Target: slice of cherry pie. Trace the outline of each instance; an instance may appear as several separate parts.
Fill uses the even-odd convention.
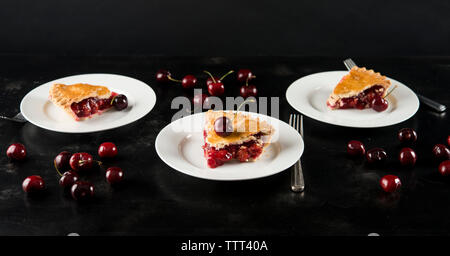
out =
[[[232,113],[234,112],[215,111],[209,110],[205,115],[205,124],[203,134],[205,143],[203,147],[205,157],[210,168],[214,168],[220,166],[233,159],[237,159],[242,162],[255,161],[261,156],[265,148],[270,144],[271,138],[274,132],[274,128],[269,124],[256,118],[251,117],[247,114],[240,112]],[[216,120],[224,117],[228,118],[232,124],[232,130],[225,136],[216,134],[215,125]]]
[[[49,95],[51,101],[57,106],[63,109],[77,121],[92,117],[105,111],[106,111],[112,107],[111,103],[114,97],[118,93],[111,92],[106,86],[98,86],[87,84],[79,83],[77,84],[68,85],[62,84],[55,84],[50,88]]]
[[[376,73],[372,70],[367,70],[365,67],[361,68],[354,66],[347,75],[344,76],[334,89],[327,101],[327,106],[331,109],[347,109],[352,108],[363,109],[372,107],[371,105],[372,100],[378,95],[384,98],[391,84],[387,78],[379,73]]]

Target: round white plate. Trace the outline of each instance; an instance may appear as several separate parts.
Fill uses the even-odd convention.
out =
[[[241,180],[254,179],[264,177],[278,173],[289,168],[299,159],[303,152],[304,148],[303,140],[298,132],[287,124],[275,118],[260,114],[254,113],[248,113],[251,115],[266,121],[274,127],[275,131],[271,143],[266,149],[257,161],[241,163],[237,160],[230,161],[219,167],[212,169],[207,166],[202,147],[204,143],[203,135],[204,113],[193,114],[174,121],[161,130],[156,139],[155,146],[157,152],[160,158],[168,165],[176,170],[185,174],[200,178],[214,180]]]
[[[307,116],[320,121],[331,124],[348,127],[367,128],[382,127],[396,124],[408,119],[416,113],[419,107],[419,100],[415,93],[405,85],[391,78],[387,78],[391,81],[391,89],[395,85],[399,86],[387,97],[389,104],[388,109],[382,112],[377,112],[371,109],[357,110],[359,109],[331,110],[327,107],[326,102],[328,98],[335,86],[348,71],[331,71],[325,72],[317,73],[300,78],[290,85],[286,92],[286,97],[288,102],[293,108]]]
[[[69,133],[84,133],[100,131],[116,128],[133,122],[145,116],[154,106],[156,102],[156,96],[152,88],[143,82],[129,77],[112,74],[85,74],[66,77],[46,83],[32,90],[22,99],[20,107],[22,115],[30,122],[39,127],[53,131]],[[94,117],[83,121],[76,121],[63,110],[52,103],[49,99],[49,89],[53,83],[73,84],[78,83],[86,83],[94,85],[100,85],[108,87],[112,91],[126,95],[128,100],[128,106],[125,110],[119,111],[112,109]]]

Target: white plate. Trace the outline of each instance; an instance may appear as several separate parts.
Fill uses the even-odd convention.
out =
[[[20,107],[21,112],[28,121],[39,127],[53,131],[69,133],[84,133],[100,131],[116,128],[133,122],[145,116],[154,106],[156,102],[156,96],[152,88],[143,82],[129,77],[112,74],[85,74],[66,77],[46,83],[32,90],[22,99]],[[49,89],[53,83],[73,84],[78,83],[89,83],[89,84],[106,86],[112,91],[126,95],[128,100],[128,106],[125,110],[119,111],[112,109],[94,117],[83,121],[76,121],[63,110],[52,103],[49,99]]]
[[[174,121],[161,130],[156,139],[155,146],[157,152],[160,158],[168,165],[176,170],[185,174],[200,178],[214,180],[243,180],[259,178],[275,174],[287,169],[293,165],[300,157],[303,152],[304,146],[303,141],[299,133],[287,124],[275,118],[260,114],[252,113],[248,113],[251,115],[266,121],[274,127],[275,131],[272,142],[266,149],[261,157],[256,162],[248,162],[242,163],[236,160],[229,161],[223,165],[213,169],[207,167],[206,160],[204,157],[202,146],[204,143],[203,135],[204,113],[198,113]]]
[[[408,119],[416,113],[419,107],[419,100],[415,93],[405,85],[389,77],[393,89],[394,84],[398,86],[387,98],[389,105],[388,109],[382,112],[377,112],[371,109],[357,110],[359,109],[331,110],[327,107],[326,102],[328,98],[335,86],[348,71],[331,71],[329,72],[323,72],[310,75],[300,78],[290,85],[286,92],[286,97],[288,102],[293,108],[307,116],[320,121],[331,124],[348,127],[367,128],[382,127],[396,124],[404,121]]]

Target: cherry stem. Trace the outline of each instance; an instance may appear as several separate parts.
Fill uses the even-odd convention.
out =
[[[216,81],[212,74],[209,72],[205,70],[203,72],[209,75],[214,83],[216,83]]]
[[[110,105],[113,105],[114,99],[119,95],[117,95],[113,97],[110,103]]]
[[[245,101],[241,103],[236,111],[240,111],[239,110],[245,103],[250,102],[255,102],[255,100],[253,99],[246,99]]]
[[[56,161],[54,161],[54,166],[57,172],[60,176],[61,178],[63,176],[59,170],[56,164]]]
[[[170,81],[177,82],[181,83],[183,81],[179,80],[173,78],[169,75],[170,76],[167,76]]]
[[[222,81],[225,77],[234,72],[234,70],[230,70],[230,71],[222,76],[219,80]]]
[[[383,99],[389,96],[397,87],[397,85],[395,85],[393,89],[384,96]]]

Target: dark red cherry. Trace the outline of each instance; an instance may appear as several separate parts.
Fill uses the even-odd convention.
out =
[[[439,171],[442,176],[449,176],[450,174],[450,160],[446,160],[441,163],[440,164],[438,168]]]
[[[375,111],[380,112],[385,111],[388,107],[388,101],[382,97],[378,95],[379,96],[375,96],[371,103],[372,105],[372,107]]]
[[[402,148],[399,154],[399,160],[401,164],[401,165],[410,167],[414,166],[417,160],[417,156],[414,150],[406,147],[407,148]]]
[[[106,179],[109,184],[116,184],[121,182],[123,178],[123,171],[121,168],[117,167],[111,167],[106,170]]]
[[[366,158],[369,163],[381,163],[385,161],[387,157],[387,154],[385,150],[381,148],[375,148],[368,150],[366,153]]]
[[[208,86],[208,91],[210,95],[215,96],[219,96],[223,95],[225,90],[224,85],[222,82],[217,82],[215,83],[210,83]]]
[[[347,151],[350,156],[364,156],[366,151],[364,146],[360,141],[354,140],[352,140],[348,142],[347,147]]]
[[[115,144],[111,142],[105,142],[101,144],[98,149],[98,155],[102,158],[111,158],[116,156],[118,152],[117,148]]]
[[[244,82],[249,81],[255,77],[252,72],[248,69],[240,69],[237,73],[237,80],[240,82]]]
[[[126,96],[122,94],[118,94],[120,95],[115,96],[113,100],[113,106],[118,110],[122,110],[128,107],[128,101]]]
[[[230,135],[233,131],[233,126],[232,121],[228,118],[224,116],[216,119],[214,123],[214,127],[216,134],[222,137],[225,137]]]
[[[26,149],[24,145],[20,143],[13,143],[15,144],[11,144],[7,149],[6,153],[7,157],[11,160],[21,161],[21,160],[25,159],[26,155]]]
[[[445,145],[441,144],[437,144],[433,147],[432,152],[433,154],[436,159],[437,160],[441,161],[450,159],[450,151]]]
[[[403,143],[410,142],[415,142],[417,139],[417,134],[415,130],[411,128],[402,128],[398,133],[398,137],[399,141]]]
[[[71,153],[66,151],[64,151],[60,153],[54,158],[54,165],[56,169],[60,172],[64,172],[70,170],[70,165],[69,161],[71,156]]]
[[[74,183],[78,181],[79,177],[78,174],[73,171],[66,171],[68,172],[64,172],[59,181],[59,185],[64,188],[70,188]]]
[[[243,98],[252,97],[256,97],[257,93],[257,89],[256,86],[252,85],[242,85],[240,89],[240,94]]]
[[[71,194],[74,199],[78,201],[83,201],[91,199],[94,195],[94,191],[95,189],[93,184],[89,182],[85,181],[77,181],[72,185],[71,190]]]
[[[447,143],[450,147],[450,134],[447,139]]]
[[[213,78],[209,77],[208,77],[206,81],[207,88],[211,83],[213,83],[215,81],[220,83],[221,82],[222,82],[219,77],[214,77],[214,81]]]
[[[203,106],[205,101],[206,101],[208,97],[207,95],[202,93],[203,94],[195,94],[193,98],[193,102],[195,106]]]
[[[32,175],[24,179],[22,186],[23,190],[28,193],[32,192],[36,192],[41,191],[45,188],[45,183],[41,176],[36,175]]]
[[[187,88],[186,89],[195,87],[195,86],[197,83],[197,78],[195,76],[191,75],[187,75],[182,79],[181,83],[183,88]]]
[[[388,193],[394,192],[399,189],[402,185],[401,181],[400,181],[399,177],[398,177],[394,175],[386,175],[381,178],[380,183],[381,188],[386,192],[390,192]]]
[[[92,169],[93,165],[93,156],[88,153],[83,152],[81,153],[76,153],[72,155],[69,161],[72,170],[79,172],[80,171],[84,171]]]
[[[171,74],[168,70],[160,69],[156,74],[156,79],[158,82],[165,83],[169,82],[170,81],[169,77],[170,79]]]

